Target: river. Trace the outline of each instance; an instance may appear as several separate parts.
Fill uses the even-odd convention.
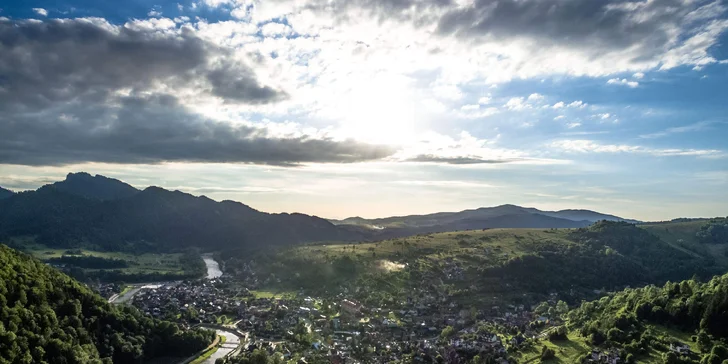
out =
[[[206,279],[214,279],[219,277],[223,274],[219,266],[219,263],[212,258],[212,254],[203,254],[202,257],[204,261],[207,268],[207,274]]]

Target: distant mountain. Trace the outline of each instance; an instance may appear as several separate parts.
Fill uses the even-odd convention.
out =
[[[35,191],[22,192],[0,201],[0,237],[34,236],[38,242],[49,246],[68,247],[82,246],[95,249],[143,252],[178,250],[188,247],[198,247],[206,250],[300,243],[316,241],[347,241],[366,238],[362,234],[338,227],[323,219],[302,214],[270,214],[258,211],[241,203],[230,201],[217,202],[203,196],[198,197],[178,191],[170,191],[157,187],[150,187],[126,197],[108,199],[124,189],[123,182],[99,177],[82,176],[83,184],[97,186],[116,186],[116,193],[108,193],[112,189],[97,189],[94,198],[67,187],[80,185],[75,182],[46,185]],[[76,179],[77,175],[71,174],[70,180]],[[108,192],[101,195],[100,190]]]
[[[0,199],[2,199],[10,197],[15,194],[13,193],[15,192],[0,187]]]
[[[86,198],[101,200],[114,200],[133,196],[139,192],[139,190],[119,180],[99,175],[93,176],[83,171],[78,173],[69,173],[64,181],[54,183],[51,185],[60,191]]]
[[[352,218],[339,221],[329,221],[318,217],[295,213],[272,214],[261,212],[239,202],[229,201],[216,202],[204,196],[195,196],[178,191],[171,191],[158,187],[149,187],[141,191],[121,181],[98,175],[92,176],[86,173],[71,173],[63,181],[44,186],[37,190],[16,193],[0,200],[0,238],[31,236],[38,242],[49,246],[72,247],[140,252],[180,250],[189,247],[198,247],[204,250],[213,250],[273,245],[287,245],[311,242],[371,240],[445,231],[491,228],[572,228],[585,227],[597,220],[625,220],[618,217],[585,210],[544,211],[512,205],[507,205],[463,211],[374,219]]]
[[[414,234],[470,229],[495,228],[572,228],[585,227],[599,220],[637,222],[612,215],[604,214],[588,210],[575,210],[545,211],[508,204],[494,207],[487,207],[456,212],[445,212],[422,215],[401,216],[373,219],[366,219],[359,217],[354,217],[341,220],[329,220],[333,223],[354,231],[368,229],[376,236],[389,238]]]
[[[602,220],[615,221],[638,222],[636,221],[588,210],[576,210],[544,211],[536,209],[507,204],[494,207],[487,207],[456,212],[445,212],[422,215],[413,215],[371,219],[366,219],[359,217],[354,217],[341,220],[329,220],[338,225],[368,225],[381,228],[392,227],[417,227],[441,225],[448,224],[467,219],[488,219],[503,216],[529,215],[534,214],[568,220],[581,222],[585,221],[594,222]]]
[[[613,215],[605,214],[589,210],[577,210],[569,209],[567,210],[562,210],[553,212],[547,211],[543,211],[537,212],[540,214],[572,220],[576,221],[580,221],[584,220],[594,222],[603,220],[612,221],[622,221],[632,223],[638,223],[641,221],[623,218]]]

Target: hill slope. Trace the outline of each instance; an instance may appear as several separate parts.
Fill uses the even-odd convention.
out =
[[[127,197],[104,201],[68,192],[54,184],[41,187],[37,190],[19,193],[0,201],[0,237],[33,236],[37,242],[50,247],[87,247],[91,249],[133,251],[140,252],[177,250],[192,246],[207,250],[276,244],[293,244],[301,242],[360,239],[362,235],[335,226],[326,220],[302,214],[269,214],[258,211],[243,204],[231,201],[217,202],[203,196],[199,197],[177,191],[169,191],[153,186]]]
[[[10,197],[15,194],[13,193],[15,192],[0,187],[0,199],[2,199]]]
[[[323,244],[284,248],[278,251],[229,258],[226,267],[242,267],[254,259],[260,277],[274,276],[270,289],[296,290],[302,287],[314,292],[335,291],[346,288],[350,292],[357,292],[360,300],[402,299],[425,288],[449,292],[448,296],[465,302],[492,303],[497,305],[499,301],[519,301],[543,298],[552,292],[570,292],[572,303],[593,294],[593,290],[614,289],[688,278],[694,275],[709,277],[725,270],[727,266],[717,264],[714,260],[698,257],[672,247],[646,231],[629,223],[603,221],[587,228],[571,229],[496,229],[428,234],[361,244]]]
[[[728,338],[728,275],[716,277],[706,283],[690,280],[674,283],[668,283],[660,287],[652,286],[636,289],[628,289],[597,301],[584,303],[579,307],[567,314],[569,328],[586,337],[591,344],[609,348],[622,348],[622,357],[630,362],[705,363],[720,363],[728,359],[728,349],[722,341]],[[672,344],[689,347],[691,352],[680,355],[669,349]]]
[[[142,315],[135,309],[127,307],[112,307],[105,300],[77,282],[40,262],[0,244],[0,361],[7,363],[137,363],[143,360],[166,356],[185,357],[207,346],[214,334],[207,331],[181,331],[176,324],[152,319]]]

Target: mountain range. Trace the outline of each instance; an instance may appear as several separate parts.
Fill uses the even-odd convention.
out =
[[[238,202],[226,200],[218,202],[203,196],[195,196],[178,191],[171,191],[158,187],[149,187],[141,190],[116,179],[81,172],[68,174],[65,180],[46,185],[36,190],[14,193],[4,189],[0,190],[0,239],[33,236],[37,242],[48,246],[69,247],[83,246],[107,250],[140,251],[164,251],[195,247],[208,250],[274,245],[286,245],[320,241],[347,241],[370,240],[405,236],[423,233],[486,228],[573,228],[587,226],[598,220],[635,221],[587,210],[542,211],[537,209],[508,205],[455,212],[370,219],[355,217],[342,220],[330,220],[298,213],[265,213]]]

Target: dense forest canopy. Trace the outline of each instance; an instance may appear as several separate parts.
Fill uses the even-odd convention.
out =
[[[695,280],[686,280],[676,283],[669,282],[661,287],[652,285],[636,289],[628,289],[597,301],[587,302],[567,314],[569,327],[589,339],[591,344],[619,348],[636,360],[645,357],[652,349],[665,353],[664,358],[667,363],[720,363],[728,359],[728,351],[726,343],[728,336],[728,275],[716,276],[705,284]],[[680,356],[669,350],[670,345],[681,345],[686,344],[658,335],[656,329],[664,327],[693,335],[690,340],[696,342],[701,353]]]
[[[34,259],[0,244],[0,363],[140,363],[148,359],[160,357],[182,357],[192,354],[205,347],[213,340],[214,333],[206,330],[181,330],[176,324],[146,317],[132,307],[112,306],[80,283]]]

